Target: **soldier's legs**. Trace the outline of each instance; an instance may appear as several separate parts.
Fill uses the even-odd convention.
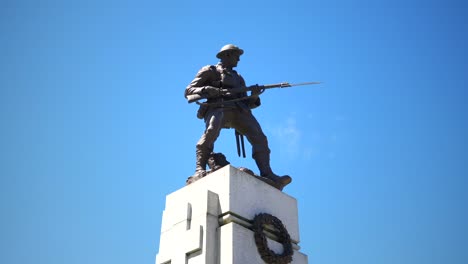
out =
[[[196,173],[205,173],[207,161],[211,152],[213,151],[214,143],[218,137],[223,126],[224,120],[224,115],[223,110],[219,109],[211,111],[206,115],[205,120],[205,130],[203,134],[199,140],[196,145]]]
[[[287,175],[283,176],[279,176],[274,173],[273,172],[270,166],[270,150],[268,146],[268,141],[255,117],[250,113],[240,113],[234,120],[233,125],[235,129],[247,137],[252,146],[252,156],[256,163],[260,172],[260,175],[270,179],[276,183],[278,188],[281,189],[292,181],[291,177]]]

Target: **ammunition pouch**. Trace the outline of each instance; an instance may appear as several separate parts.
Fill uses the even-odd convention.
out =
[[[197,118],[200,119],[204,119],[205,116],[207,112],[209,107],[208,105],[205,105],[201,104],[197,112]]]

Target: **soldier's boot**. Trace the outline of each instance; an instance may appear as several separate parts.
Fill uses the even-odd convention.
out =
[[[269,153],[264,152],[266,153],[258,153],[254,155],[254,159],[260,171],[260,175],[263,177],[267,178],[273,182],[275,187],[280,190],[281,190],[292,181],[292,179],[289,175],[279,176],[274,173],[273,172],[270,166],[270,160]]]
[[[200,179],[206,176],[206,167],[209,156],[210,151],[204,150],[203,150],[197,146],[196,153],[196,167],[194,175],[191,176],[187,179],[186,184],[187,185],[192,183],[199,179]]]

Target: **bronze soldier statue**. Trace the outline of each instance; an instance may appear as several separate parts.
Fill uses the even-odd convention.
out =
[[[260,176],[265,178],[273,182],[275,187],[281,190],[293,180],[288,175],[280,176],[274,174],[270,166],[270,150],[268,146],[267,138],[264,134],[258,122],[250,110],[261,105],[259,94],[261,93],[261,89],[253,89],[250,96],[247,96],[247,92],[242,93],[224,94],[219,93],[221,88],[226,89],[242,87],[246,86],[243,77],[234,70],[240,60],[240,56],[245,52],[241,49],[233,44],[229,44],[222,47],[216,56],[221,61],[216,65],[211,65],[203,67],[197,74],[195,78],[187,87],[185,91],[185,97],[197,94],[209,95],[206,103],[201,105],[198,112],[198,118],[205,120],[206,128],[196,146],[196,170],[194,175],[187,180],[187,185],[205,176],[207,162],[210,155],[214,148],[214,144],[219,135],[222,128],[234,128],[237,132],[246,137],[252,146],[252,156],[256,163],[260,172]]]

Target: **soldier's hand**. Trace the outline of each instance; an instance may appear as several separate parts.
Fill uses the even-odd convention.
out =
[[[251,90],[251,95],[254,96],[258,95],[262,92],[263,88],[263,87],[258,85],[259,84],[253,85],[249,87],[253,90]]]
[[[211,97],[219,96],[220,94],[220,89],[216,87],[210,86],[204,86],[202,90],[203,93],[206,94]]]

